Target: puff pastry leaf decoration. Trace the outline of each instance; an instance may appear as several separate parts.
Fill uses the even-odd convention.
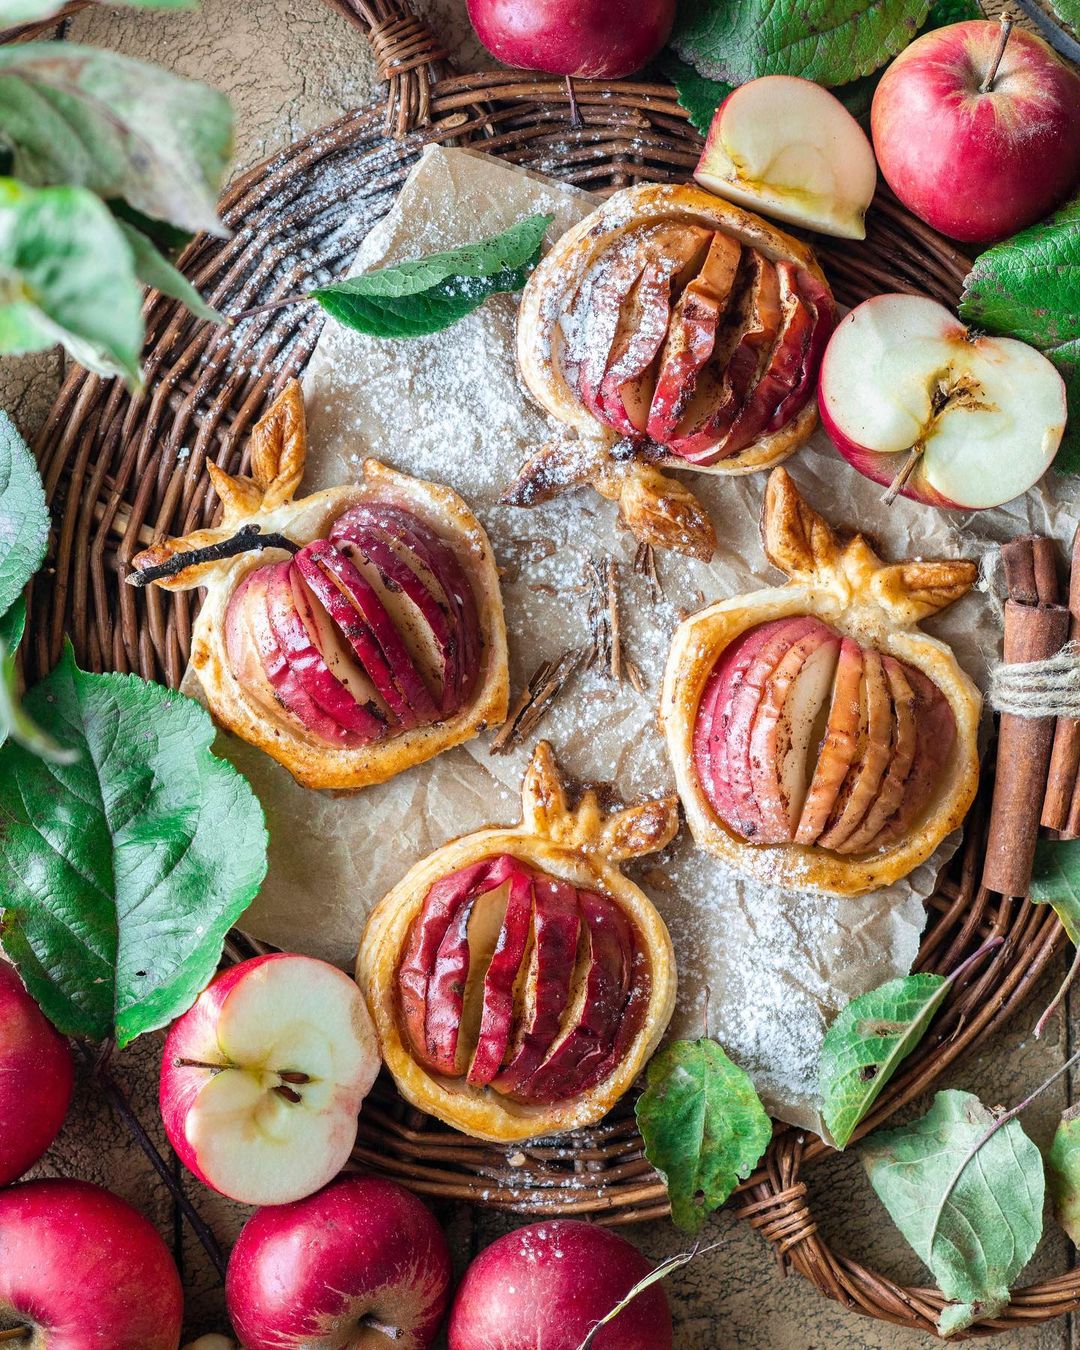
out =
[[[967,593],[976,578],[976,565],[966,559],[883,563],[860,534],[844,542],[799,493],[785,470],[777,467],[768,480],[762,525],[766,554],[790,578],[788,583],[713,604],[684,621],[674,634],[661,693],[660,719],[690,828],[698,843],[745,875],[780,886],[854,896],[889,885],[917,867],[964,818],[977,792],[980,695],[946,644],[919,631],[916,624]]]
[[[363,482],[295,499],[307,455],[301,385],[292,379],[253,431],[250,440],[251,477],[228,475],[212,462],[207,468],[223,508],[220,525],[162,541],[134,557],[129,583],[178,590],[203,587],[206,593],[192,633],[191,661],[216,721],[277,759],[306,787],[351,790],[384,781],[505,719],[508,699],[506,634],[495,560],[485,531],[454,491],[395,471],[373,459],[365,460]]]
[[[505,1142],[558,1133],[597,1122],[633,1083],[667,1028],[676,1000],[674,952],[665,923],[646,895],[620,872],[620,863],[664,848],[678,830],[677,800],[671,797],[608,812],[591,789],[572,805],[548,744],[540,742],[524,779],[522,824],[512,828],[489,828],[451,842],[414,866],[371,914],[361,941],[357,972],[377,1029],[384,1059],[403,1097],[422,1110],[475,1137]]]
[[[711,525],[689,490],[660,472],[665,466],[718,474],[743,474],[775,465],[806,441],[816,425],[815,377],[836,317],[831,292],[809,248],[771,225],[693,185],[643,184],[619,192],[560,238],[534,271],[523,293],[518,322],[518,362],[525,384],[538,403],[565,428],[564,440],[532,457],[506,495],[508,500],[523,505],[583,481],[619,503],[625,523],[644,541],[708,559],[716,544]]]

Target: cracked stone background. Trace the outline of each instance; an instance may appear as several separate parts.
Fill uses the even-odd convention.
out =
[[[359,31],[316,0],[203,0],[200,12],[176,14],[96,9],[75,17],[63,36],[159,62],[181,74],[214,84],[231,95],[237,114],[236,172],[373,95],[373,62]],[[667,1281],[679,1350],[755,1347],[783,1350],[903,1350],[933,1343],[931,1339],[854,1315],[826,1300],[798,1276],[783,1279],[764,1241],[723,1213],[710,1222],[704,1237],[721,1245]],[[187,1292],[187,1335],[226,1330],[222,1288],[196,1239],[176,1221],[167,1191],[83,1070],[69,1122],[39,1170],[42,1175],[77,1175],[107,1186],[153,1217],[179,1256]],[[925,1271],[891,1226],[854,1157],[833,1159],[807,1174],[818,1225],[829,1241],[866,1264],[908,1283],[925,1283]],[[1005,1034],[951,1075],[947,1085],[976,1091],[987,1104],[1012,1104],[1061,1064],[1078,1034],[1077,1007],[1054,1023],[1041,1043],[1030,1039],[1030,1026],[1060,977],[1060,963]],[[44,419],[64,371],[60,353],[0,361],[0,400],[31,439]],[[113,1071],[140,1119],[165,1149],[156,1106],[158,1039],[148,1036],[115,1058]],[[436,1207],[448,1232],[459,1274],[473,1254],[517,1221],[466,1207]],[[416,5],[467,69],[484,60],[468,24],[463,0],[424,0]],[[249,1211],[208,1192],[183,1173],[189,1196],[226,1248],[235,1237]],[[1002,1350],[1074,1350],[1080,1343],[1072,1318],[996,1339]],[[1066,1077],[1045,1094],[1024,1117],[1025,1129],[1044,1146],[1074,1086]],[[1023,1284],[1064,1270],[1076,1253],[1050,1221]],[[684,1242],[666,1222],[622,1230],[655,1261],[684,1248]]]

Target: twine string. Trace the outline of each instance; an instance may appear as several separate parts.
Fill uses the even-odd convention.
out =
[[[988,702],[996,712],[1030,718],[1080,717],[1080,641],[1070,640],[1055,656],[1042,660],[1017,664],[997,663],[990,668]]]

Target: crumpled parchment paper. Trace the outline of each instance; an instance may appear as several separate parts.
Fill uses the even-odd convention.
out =
[[[329,321],[303,379],[311,433],[305,492],[356,479],[362,459],[371,454],[404,471],[453,485],[487,527],[501,565],[510,638],[512,697],[542,660],[588,640],[583,572],[587,558],[618,560],[625,652],[643,673],[644,695],[596,670],[576,675],[536,733],[552,741],[563,767],[580,778],[611,781],[625,799],[671,791],[672,780],[654,715],[662,668],[678,612],[778,581],[762,553],[758,527],[765,475],[731,479],[687,475],[715,522],[720,547],[707,566],[669,553],[656,555],[664,596],[657,604],[646,581],[631,572],[636,542],[616,526],[614,505],[583,489],[529,511],[500,506],[497,497],[529,453],[553,432],[517,383],[513,350],[515,300],[499,295],[447,332],[403,342],[366,338]],[[751,1074],[770,1112],[784,1120],[819,1131],[815,1069],[821,1039],[834,1014],[849,998],[911,968],[938,868],[957,846],[955,836],[902,884],[856,899],[789,893],[741,881],[697,849],[685,830],[662,860],[647,859],[633,872],[668,920],[677,954],[680,994],[671,1034],[700,1035],[707,1001],[709,1030]],[[453,836],[519,819],[518,787],[532,743],[507,756],[492,757],[489,734],[354,797],[307,791],[262,753],[223,734],[218,747],[247,775],[268,813],[270,875],[242,924],[258,937],[351,967],[366,914],[415,861]],[[473,152],[431,147],[410,175],[393,210],[363,241],[353,272],[466,243],[496,233],[529,213],[554,212],[550,240],[593,208],[597,198]],[[1066,502],[1065,480],[1047,484],[1004,510],[950,514],[903,500],[885,509],[878,488],[844,464],[821,432],[787,466],[810,501],[838,526],[863,529],[885,557],[985,555],[987,544],[1029,529],[1048,530],[1068,542],[1076,525],[1077,506]],[[962,664],[981,684],[1001,642],[997,610],[985,593],[974,592],[925,627],[953,645]]]

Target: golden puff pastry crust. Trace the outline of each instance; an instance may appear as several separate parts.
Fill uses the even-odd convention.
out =
[[[135,556],[129,581],[140,584],[137,571],[166,564],[174,556],[221,543],[248,526],[263,534],[279,534],[300,547],[326,537],[334,522],[353,507],[375,503],[403,509],[449,546],[469,581],[475,599],[480,631],[480,668],[469,697],[451,716],[358,745],[334,745],[312,734],[282,707],[256,698],[234,670],[226,645],[226,617],[231,597],[249,574],[270,562],[288,559],[289,552],[271,547],[192,565],[152,583],[170,591],[205,587],[206,594],[193,628],[190,660],[217,723],[274,757],[306,788],[352,790],[383,782],[505,720],[509,692],[506,631],[496,562],[485,531],[461,497],[451,489],[402,474],[370,457],[363,462],[363,481],[293,500],[303,473],[307,447],[303,395],[298,381],[292,379],[251,433],[251,477],[229,476],[211,462],[207,468],[224,510],[219,525],[182,537],[168,538]]]
[[[678,831],[677,799],[651,800],[608,815],[592,789],[572,807],[549,745],[540,742],[522,782],[523,820],[517,827],[485,829],[450,842],[414,866],[371,913],[362,936],[356,977],[366,996],[386,1063],[402,1095],[413,1105],[471,1136],[503,1143],[556,1134],[595,1123],[604,1116],[633,1083],[660,1042],[674,1009],[676,994],[675,957],[666,924],[647,896],[620,872],[620,862],[662,849]],[[410,932],[434,883],[474,864],[506,855],[539,874],[597,894],[616,905],[633,929],[637,949],[647,965],[647,1002],[618,1061],[600,1082],[578,1094],[547,1104],[515,1100],[488,1086],[472,1086],[462,1077],[447,1077],[430,1071],[418,1058],[403,1024],[399,975]]]
[[[854,896],[885,887],[912,872],[964,818],[977,792],[979,774],[978,735],[982,696],[946,644],[921,632],[917,625],[969,591],[978,569],[968,560],[881,562],[861,534],[843,542],[824,519],[803,500],[784,468],[771,474],[764,503],[763,535],[767,557],[791,578],[785,585],[761,590],[710,605],[684,621],[675,632],[667,661],[660,700],[660,721],[688,822],[697,843],[744,875],[776,885]],[[899,837],[869,852],[846,855],[815,845],[753,843],[722,820],[703,785],[694,760],[694,735],[703,692],[721,654],[736,638],[759,625],[794,616],[814,616],[860,644],[921,673],[944,695],[956,726],[952,745],[922,815]]]

